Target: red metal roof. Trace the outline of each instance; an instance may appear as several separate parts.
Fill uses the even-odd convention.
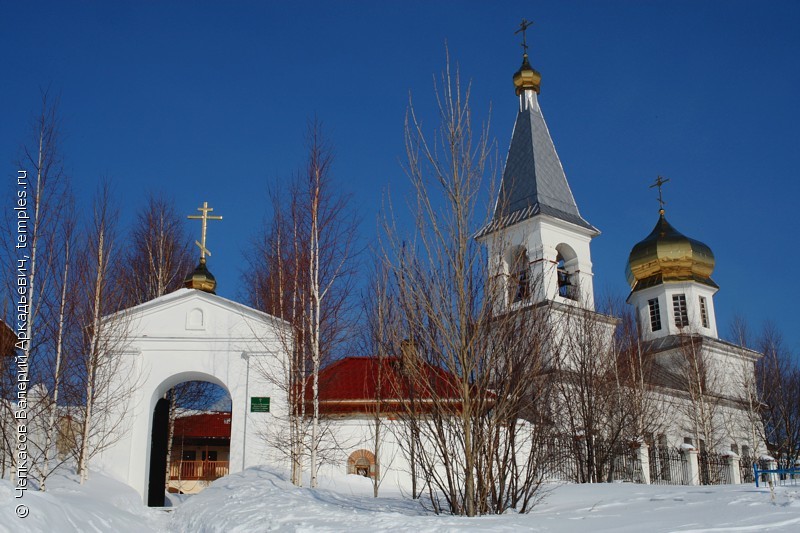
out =
[[[227,412],[216,412],[191,415],[175,419],[174,438],[222,438],[229,439],[231,434],[231,413]]]
[[[380,358],[374,357],[347,357],[332,364],[321,371],[319,376],[320,404],[321,413],[330,414],[340,414],[360,412],[372,412],[380,400],[383,411],[395,409],[412,397],[410,383],[405,375],[401,359],[393,357]],[[437,397],[457,400],[456,379],[452,374],[423,362],[418,362],[418,373],[424,385],[416,388],[413,396],[420,401],[430,398],[432,391],[436,391]],[[312,397],[311,386],[312,382],[310,377],[306,387],[306,401],[311,403]]]

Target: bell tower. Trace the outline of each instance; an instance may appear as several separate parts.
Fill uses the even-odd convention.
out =
[[[600,232],[580,215],[539,105],[541,75],[529,62],[525,32],[531,24],[524,19],[517,33],[522,33],[524,50],[521,67],[513,76],[515,92],[519,100],[519,108],[503,173],[499,194],[492,219],[475,237],[488,248],[489,271],[494,278],[496,290],[503,291],[499,299],[506,309],[549,301],[594,308],[592,269],[590,243]]]

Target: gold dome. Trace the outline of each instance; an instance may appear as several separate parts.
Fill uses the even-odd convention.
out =
[[[703,243],[685,236],[669,225],[662,210],[659,220],[652,232],[643,240],[635,245],[631,251],[626,270],[627,279],[633,291],[672,281],[696,281],[714,287],[718,287],[710,277],[715,265],[715,258],[710,248]]]
[[[538,95],[540,92],[541,74],[532,67],[529,62],[527,52],[523,56],[523,62],[519,70],[513,75],[513,80],[515,87],[515,91],[518,96],[526,89],[534,90]]]
[[[216,282],[215,278],[210,272],[207,267],[205,258],[201,258],[200,262],[196,268],[184,279],[184,287],[194,289],[201,290],[215,295]]]

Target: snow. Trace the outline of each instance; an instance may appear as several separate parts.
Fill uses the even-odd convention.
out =
[[[527,515],[511,514],[473,518],[433,515],[421,505],[396,492],[373,498],[371,482],[358,476],[341,476],[322,480],[324,487],[315,490],[292,486],[285,473],[265,467],[258,467],[218,480],[202,493],[192,496],[170,495],[170,508],[152,509],[143,506],[134,490],[94,471],[85,486],[78,485],[73,475],[58,475],[51,478],[47,494],[29,490],[22,500],[14,500],[12,483],[0,480],[0,491],[4,496],[0,531],[85,532],[243,532],[276,531],[346,531],[350,533],[382,531],[447,532],[465,531],[602,532],[723,532],[800,531],[800,486],[777,487],[772,494],[768,488],[755,488],[753,484],[691,487],[626,484],[564,485],[548,487],[543,500]],[[14,508],[21,501],[30,506],[30,515],[22,520],[14,516]]]

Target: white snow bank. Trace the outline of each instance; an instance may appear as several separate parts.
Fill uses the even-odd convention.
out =
[[[151,509],[142,505],[140,497],[133,488],[95,472],[91,472],[88,481],[82,486],[74,475],[56,474],[49,478],[47,493],[29,489],[20,500],[14,497],[14,486],[9,480],[0,480],[0,497],[2,501],[0,524],[0,531],[53,532],[135,532],[164,531],[169,518],[163,510]],[[21,503],[30,509],[26,518],[17,518],[15,508]]]
[[[564,485],[550,489],[544,502],[527,515],[510,514],[472,519],[428,514],[418,503],[396,495],[374,499],[370,496],[371,484],[353,475],[331,480],[337,490],[299,488],[291,485],[286,476],[267,468],[256,468],[218,480],[206,491],[190,498],[175,512],[169,525],[170,530],[183,532],[340,531],[351,533],[382,531],[412,531],[416,533],[458,531],[528,531],[569,532],[604,531],[653,533],[671,531],[715,532],[730,531],[800,531],[800,487],[778,487],[774,503],[768,489],[757,489],[752,485],[702,487],[648,486],[627,484]]]
[[[14,500],[11,482],[0,480],[0,493],[4,496],[0,531],[63,532],[193,532],[342,531],[349,533],[384,531],[411,531],[415,533],[477,531],[519,531],[577,533],[595,532],[648,533],[674,532],[800,532],[800,486],[776,487],[774,498],[768,488],[755,488],[753,484],[703,487],[649,486],[622,483],[554,486],[549,489],[545,500],[528,515],[509,514],[472,519],[429,514],[420,504],[396,493],[373,499],[370,481],[357,476],[342,476],[321,480],[326,488],[313,489],[293,487],[283,473],[261,466],[217,480],[203,493],[192,496],[171,496],[175,509],[150,509],[144,506],[134,489],[94,472],[85,486],[80,486],[72,475],[51,477],[47,494],[29,490],[22,500]],[[29,516],[23,520],[14,516],[14,508],[21,501],[31,508]]]

